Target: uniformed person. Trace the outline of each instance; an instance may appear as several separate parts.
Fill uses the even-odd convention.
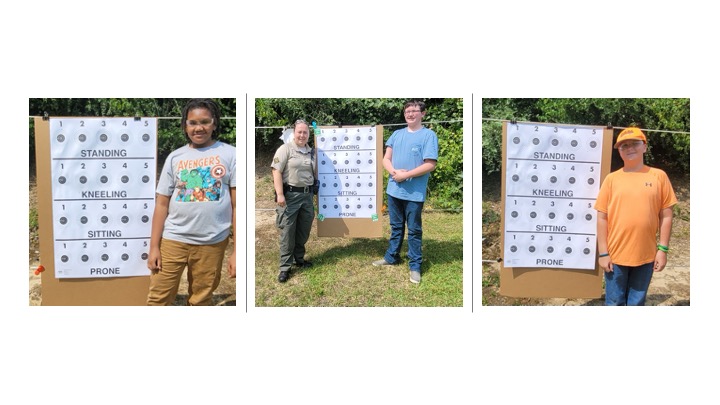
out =
[[[276,211],[277,215],[276,224],[281,233],[280,242],[280,260],[278,282],[284,282],[288,280],[293,262],[301,268],[313,265],[304,258],[305,252],[305,244],[308,240],[314,215],[313,200],[313,185],[315,181],[315,162],[312,148],[308,146],[309,132],[309,125],[303,120],[297,120],[294,127],[293,140],[279,147],[275,154],[271,165],[277,206]]]

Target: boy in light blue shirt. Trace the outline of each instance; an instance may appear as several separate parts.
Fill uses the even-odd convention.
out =
[[[422,226],[421,215],[427,192],[427,186],[430,174],[436,167],[438,156],[438,141],[436,133],[422,125],[422,119],[426,114],[424,101],[410,100],[404,106],[404,116],[408,126],[393,133],[386,143],[386,149],[382,164],[390,175],[387,188],[388,200],[388,211],[390,220],[391,232],[388,249],[383,259],[373,262],[374,266],[394,265],[400,262],[400,253],[406,226],[408,230],[408,252],[410,275],[410,281],[418,284],[421,280],[422,244]]]

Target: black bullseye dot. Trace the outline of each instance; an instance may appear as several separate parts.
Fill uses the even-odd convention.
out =
[[[83,216],[84,217],[81,217],[80,221],[82,224],[86,224],[88,221],[87,217]]]
[[[150,135],[148,134],[143,134],[142,139],[142,140],[146,142],[150,140]]]
[[[510,251],[514,253],[517,252],[518,249],[517,246],[514,245],[510,247]]]
[[[65,184],[66,182],[66,178],[64,176],[60,176],[58,180],[59,183],[61,184]]]
[[[83,262],[87,262],[89,259],[90,258],[86,255],[82,255],[81,259]]]
[[[142,253],[141,257],[143,261],[144,260],[147,260],[148,256],[148,254],[146,253]]]
[[[547,249],[548,254],[549,253],[553,253],[554,252],[554,248],[551,246],[550,245]]]
[[[570,254],[572,253],[572,249],[571,247],[567,247],[565,250],[565,253]]]
[[[68,222],[66,217],[61,217],[59,220],[60,224],[64,225]]]
[[[517,218],[518,216],[519,215],[517,211],[513,211],[511,214],[511,215],[513,218]]]
[[[123,142],[127,142],[129,139],[129,135],[127,134],[123,134],[121,135],[121,139]]]
[[[590,144],[591,148],[595,148],[597,146],[597,142],[595,141],[591,141]]]
[[[568,214],[567,215],[567,219],[569,220],[573,220],[574,218],[574,214],[570,213]]]
[[[121,181],[124,183],[128,183],[129,179],[129,177],[125,175],[123,177],[122,175]]]
[[[148,177],[150,176],[144,175],[142,178],[142,182],[144,183],[148,183],[150,178]]]
[[[128,216],[124,216],[121,218],[121,222],[123,223],[127,223],[129,222],[129,218]]]
[[[584,254],[586,255],[590,254],[590,250],[589,248],[585,248],[583,251]]]
[[[518,137],[514,137],[513,139],[513,143],[515,144],[519,144],[520,142],[520,138]]]
[[[61,260],[63,263],[68,262],[69,259],[68,256],[64,255],[62,257],[61,255]]]
[[[106,216],[102,216],[101,218],[101,222],[104,224],[108,222],[108,217]]]
[[[100,139],[102,142],[106,142],[108,139],[108,135],[106,134],[102,134],[100,135]]]
[[[85,142],[87,138],[85,134],[80,134],[78,137],[79,141],[81,142]]]
[[[108,182],[108,177],[103,175],[100,179],[101,183],[103,183],[103,184]]]
[[[516,182],[519,181],[519,176],[516,174],[512,176],[512,180]]]
[[[541,141],[537,138],[534,138],[532,142],[534,145],[538,145],[540,142]]]
[[[536,249],[534,246],[531,246],[528,248],[529,252],[534,253]]]
[[[107,261],[109,258],[108,254],[103,254],[101,257],[101,258],[103,261]]]
[[[79,181],[81,184],[85,184],[87,182],[87,178],[85,176],[81,176],[79,179]]]
[[[65,136],[63,134],[59,134],[57,137],[57,141],[60,142],[64,142],[65,140]]]
[[[145,223],[149,222],[149,216],[145,215],[141,217],[141,219],[143,223]]]
[[[123,261],[127,261],[129,259],[129,255],[127,253],[123,253],[121,257]]]

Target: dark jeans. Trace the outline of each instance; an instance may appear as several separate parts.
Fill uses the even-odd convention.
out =
[[[393,264],[400,261],[400,251],[404,237],[405,227],[407,224],[408,238],[408,251],[409,267],[411,271],[420,271],[422,260],[422,224],[421,215],[424,203],[409,201],[398,199],[388,195],[388,209],[390,221],[391,232],[388,249],[385,254],[384,258],[386,262]]]
[[[646,298],[647,292],[653,273],[654,262],[651,262],[643,265],[632,267],[613,264],[613,272],[605,272],[606,295],[605,300],[607,306],[643,306]]]

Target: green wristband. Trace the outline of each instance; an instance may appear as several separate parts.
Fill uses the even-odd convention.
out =
[[[604,257],[609,256],[609,253],[602,253],[604,254],[599,254],[598,258],[599,257]]]
[[[657,249],[666,253],[669,252],[669,248],[666,246],[659,244],[657,245]]]

